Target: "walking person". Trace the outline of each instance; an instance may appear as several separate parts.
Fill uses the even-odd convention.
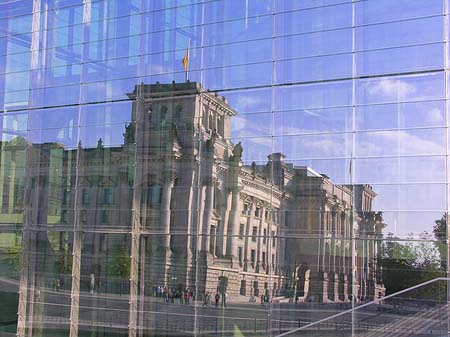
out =
[[[94,293],[95,283],[95,276],[92,272],[90,275],[90,294],[93,294]]]
[[[225,307],[226,307],[226,303],[227,297],[228,296],[226,292],[223,292],[222,297],[222,306]]]
[[[220,295],[218,291],[215,295],[215,306],[217,309],[219,305]]]

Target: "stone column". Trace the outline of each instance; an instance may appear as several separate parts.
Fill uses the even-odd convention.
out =
[[[339,300],[344,302],[348,302],[348,279],[346,274],[343,273],[339,275]]]
[[[250,241],[251,243],[250,237],[251,233],[252,221],[252,214],[254,213],[255,207],[255,203],[252,202],[251,207],[250,205],[249,212],[250,212],[247,219],[246,226],[244,242],[244,270],[248,270],[249,261],[249,257],[251,254],[251,246]]]
[[[311,270],[310,277],[308,296],[308,300],[315,302],[324,303],[328,302],[327,293],[328,295],[328,276],[326,272],[318,271],[320,272],[312,272]]]
[[[139,294],[139,312],[138,319],[139,325],[138,333],[139,337],[144,337],[144,316],[145,294],[145,288],[146,270],[145,272],[146,260],[145,262],[148,237],[141,236],[140,251],[140,271],[139,279],[140,277]]]
[[[175,179],[173,175],[169,175],[166,179],[162,190],[161,205],[161,225],[164,236],[162,242],[162,246],[166,251],[170,251],[170,234],[171,212],[171,201],[172,193],[174,185],[174,181]]]
[[[231,198],[230,193],[226,192],[226,204],[223,210],[221,210],[221,214],[223,221],[221,221],[221,225],[219,229],[217,237],[217,242],[216,251],[217,256],[222,256],[226,255],[227,240],[228,224],[231,206]]]
[[[239,202],[239,187],[234,185],[231,189],[231,208],[228,225],[228,229],[227,234],[228,234],[227,243],[227,256],[231,257],[233,261],[237,259],[239,228],[240,207]]]
[[[212,213],[214,205],[213,206],[214,196],[214,186],[212,181],[208,181],[205,190],[205,202],[202,223],[202,229],[201,250],[204,252],[209,252],[210,242],[211,238],[210,237],[210,228]]]
[[[257,241],[256,260],[256,264],[255,271],[259,273],[261,266],[264,261],[261,260],[262,256],[262,241],[263,229],[264,209],[262,206],[259,213],[260,219],[259,218],[258,234]]]

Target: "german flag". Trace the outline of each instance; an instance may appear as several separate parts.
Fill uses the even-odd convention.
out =
[[[183,65],[186,72],[188,71],[189,59],[189,51],[190,39],[188,39],[188,43],[187,47],[186,52],[182,60]]]

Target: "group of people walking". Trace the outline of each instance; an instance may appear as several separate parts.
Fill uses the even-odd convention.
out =
[[[195,299],[195,294],[192,288],[186,288],[181,290],[176,288],[172,288],[165,286],[157,286],[153,288],[153,296],[163,298],[164,302],[167,303],[188,304],[192,304]],[[228,294],[225,292],[221,292],[217,291],[216,293],[209,292],[205,292],[203,298],[203,306],[209,306],[213,304],[216,308],[220,306],[225,307],[227,306],[227,300]]]
[[[189,288],[181,289],[183,290],[167,287],[157,286],[155,289],[155,293],[156,297],[162,297],[166,303],[192,304],[194,300],[194,291]]]
[[[225,292],[221,293],[220,294],[218,290],[214,295],[214,304],[216,308],[219,307],[220,302],[221,304],[222,307],[226,307],[227,305],[227,300],[228,294]],[[212,293],[210,292],[206,292],[204,295],[204,301],[203,305],[205,306],[209,306],[211,303],[212,297]]]

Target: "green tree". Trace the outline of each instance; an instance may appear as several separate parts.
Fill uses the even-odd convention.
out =
[[[4,252],[6,256],[6,263],[12,273],[17,274],[22,266],[21,262],[22,258],[22,254],[21,247],[18,245],[15,246],[7,248]]]
[[[124,280],[129,278],[130,270],[130,266],[131,262],[127,247],[124,245],[120,246],[116,246],[112,251],[113,251],[110,262],[110,276],[120,277],[120,295],[122,295],[123,291]]]
[[[387,293],[391,294],[435,278],[445,276],[445,270],[441,268],[439,253],[436,247],[430,240],[430,235],[425,232],[421,234],[422,241],[403,241],[393,236],[391,232],[381,246],[380,262],[383,272],[383,282],[386,288]],[[413,292],[404,296],[418,297],[436,300],[443,294],[442,284],[436,283]]]
[[[435,221],[435,225],[433,227],[433,231],[436,241],[436,245],[439,251],[440,257],[441,268],[446,269],[447,265],[447,225],[446,216],[445,214],[441,217],[442,218]]]

